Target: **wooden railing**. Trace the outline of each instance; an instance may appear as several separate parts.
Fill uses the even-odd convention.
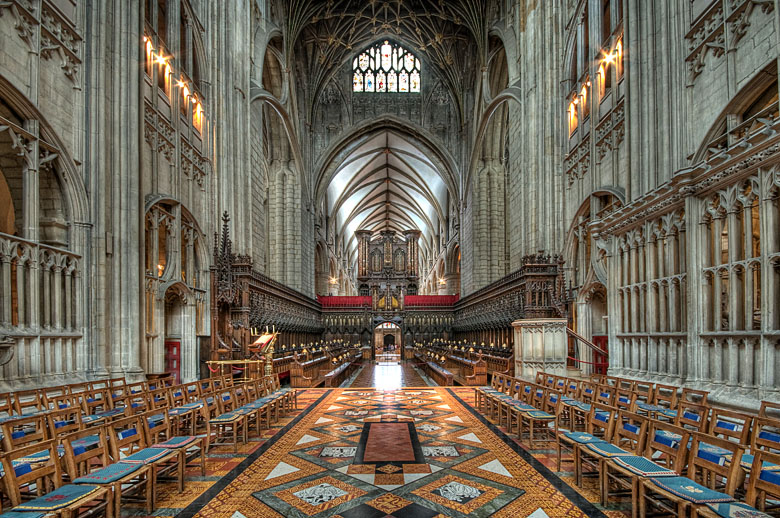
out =
[[[330,370],[330,363],[327,357],[323,356],[319,358],[306,361],[301,361],[296,353],[290,366],[291,386],[297,388],[308,388],[322,385],[325,381],[324,375]]]

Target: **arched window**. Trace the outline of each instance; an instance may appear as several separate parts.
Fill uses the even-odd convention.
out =
[[[421,64],[419,59],[402,46],[386,40],[369,47],[353,60],[353,92],[380,92],[417,93],[421,92]]]

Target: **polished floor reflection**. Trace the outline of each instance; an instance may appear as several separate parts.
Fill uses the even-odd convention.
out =
[[[412,362],[401,362],[397,361],[380,361],[375,364],[366,364],[350,386],[353,387],[370,387],[380,390],[393,390],[405,387],[419,387],[426,386],[426,383],[420,375],[412,366]]]

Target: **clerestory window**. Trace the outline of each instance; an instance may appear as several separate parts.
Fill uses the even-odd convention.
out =
[[[380,92],[419,93],[421,85],[421,64],[419,59],[402,46],[386,41],[373,45],[357,56],[353,62],[353,92]]]

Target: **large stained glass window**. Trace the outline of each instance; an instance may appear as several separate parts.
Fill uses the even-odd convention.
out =
[[[421,86],[421,65],[420,60],[403,47],[387,41],[371,46],[353,60],[353,92],[378,92],[419,93]]]

